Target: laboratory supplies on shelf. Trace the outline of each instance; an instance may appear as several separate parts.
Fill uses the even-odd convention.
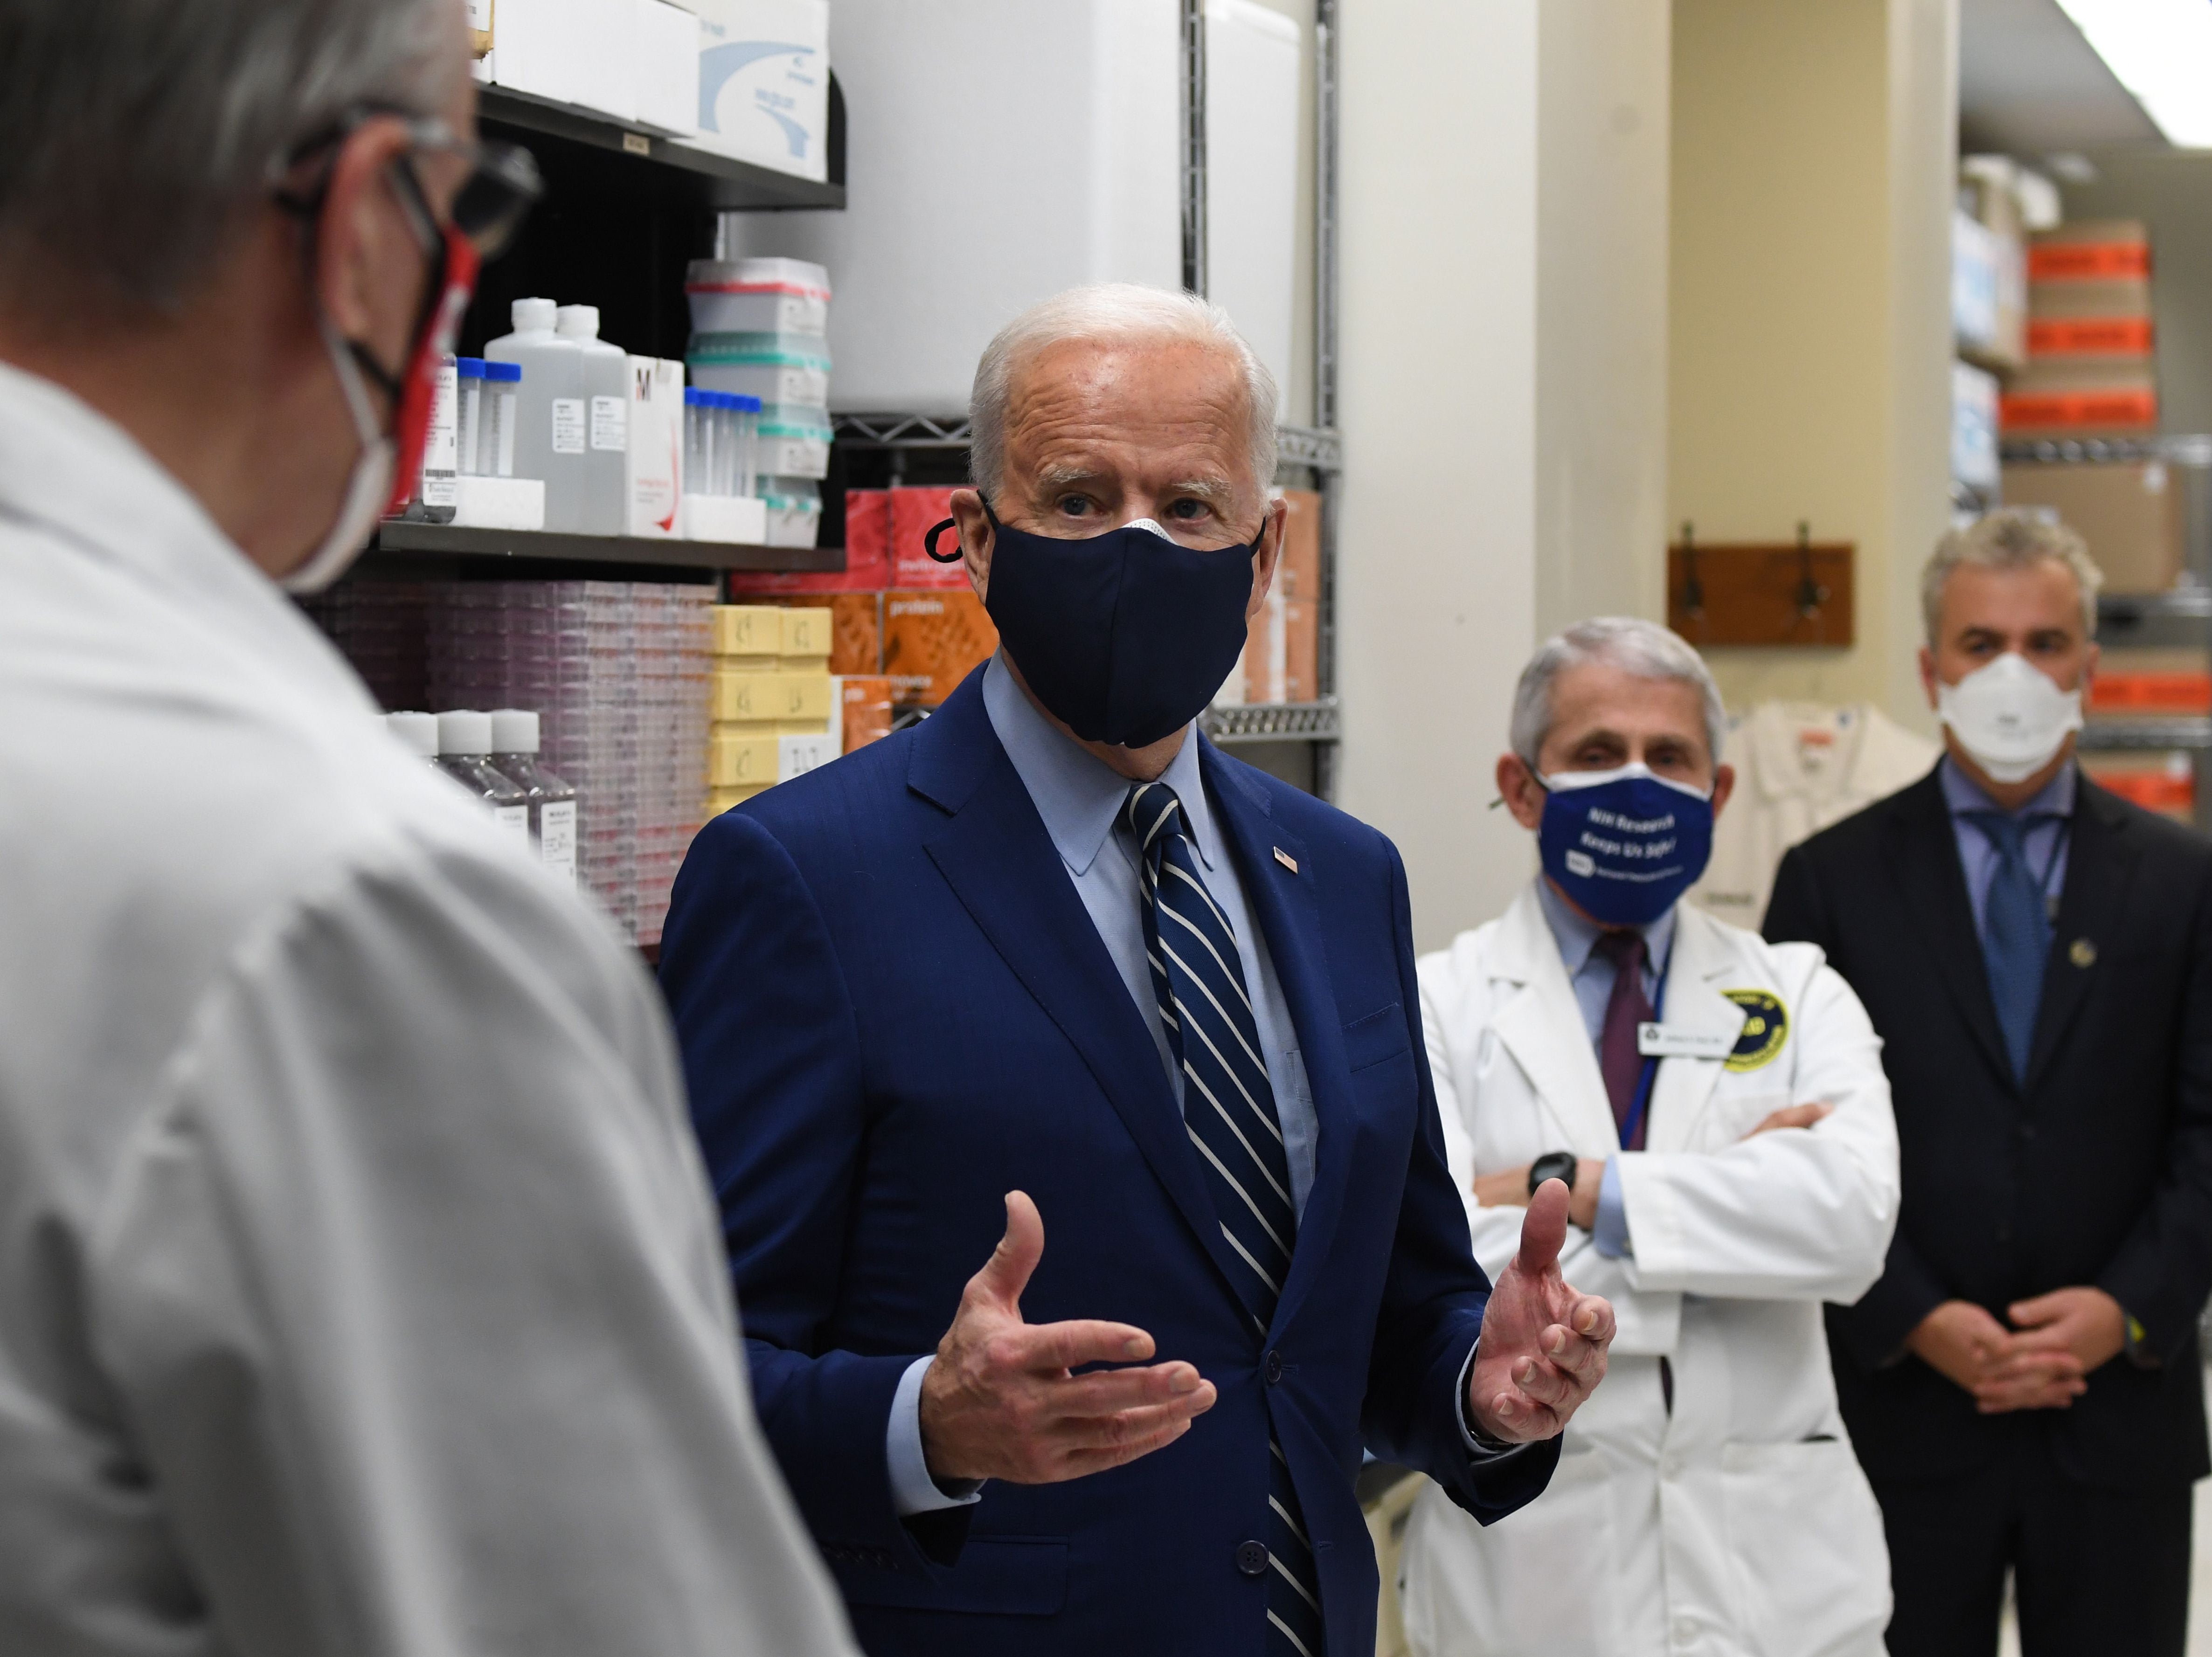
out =
[[[557,307],[550,298],[526,298],[514,300],[510,311],[514,331],[493,340],[483,349],[487,362],[515,364],[524,371],[517,386],[512,475],[540,480],[544,487],[543,528],[576,533],[582,525],[584,476],[590,428],[584,386],[584,354],[580,339],[556,332]]]
[[[528,806],[530,837],[543,865],[573,884],[577,877],[577,793],[574,787],[540,762],[541,725],[539,713],[531,709],[501,708],[491,712],[492,766],[524,792]]]
[[[629,416],[631,387],[627,352],[599,337],[599,313],[596,306],[569,304],[556,307],[556,336],[574,342],[580,355],[580,386],[586,428],[574,530],[586,534],[619,535],[627,531]]]
[[[436,715],[439,767],[481,803],[495,828],[526,845],[529,841],[531,813],[526,792],[491,765],[492,722],[489,713],[457,708]]]
[[[737,392],[758,398],[763,402],[827,407],[832,361],[825,338],[816,335],[766,332],[718,332],[695,334],[686,357],[693,382],[707,389]]]
[[[434,766],[438,758],[438,725],[434,715],[419,711],[394,711],[386,715],[386,728],[407,750],[425,762]]]
[[[417,475],[412,481],[409,499],[398,515],[409,521],[445,524],[453,521],[457,497],[455,483],[458,474],[458,385],[456,359],[448,355],[435,373],[427,436]]]
[[[842,751],[833,737],[833,687],[828,667],[832,645],[832,616],[827,609],[722,604],[710,612],[714,666],[708,775],[713,810],[723,810],[769,787],[828,762]]]
[[[784,334],[823,336],[827,331],[831,296],[827,269],[817,264],[781,258],[757,258],[735,260],[696,260],[688,268],[686,287],[692,327],[696,334]]]

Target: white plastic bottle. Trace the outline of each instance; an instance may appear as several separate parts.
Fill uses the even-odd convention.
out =
[[[629,372],[627,352],[599,338],[599,312],[596,307],[570,304],[557,308],[558,336],[574,341],[580,349],[587,428],[577,529],[586,534],[620,536],[627,527]]]
[[[515,331],[489,343],[484,352],[486,360],[514,363],[525,371],[516,393],[513,476],[541,478],[545,485],[544,526],[548,531],[580,532],[588,425],[580,344],[556,332],[556,307],[550,299],[532,298],[514,300],[511,310]]]
[[[412,753],[427,762],[435,766],[438,757],[438,724],[436,716],[427,713],[399,710],[385,715],[387,727],[394,737]]]
[[[492,711],[492,766],[528,795],[531,835],[543,865],[573,884],[577,873],[576,790],[540,763],[540,715],[535,711],[508,708]]]

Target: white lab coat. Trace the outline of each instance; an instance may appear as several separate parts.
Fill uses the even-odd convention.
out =
[[[1494,1276],[1516,1249],[1524,1209],[1477,1205],[1471,1181],[1558,1150],[1620,1162],[1632,1257],[1608,1260],[1572,1228],[1563,1269],[1577,1289],[1608,1296],[1620,1320],[1607,1377],[1571,1422],[1553,1484],[1532,1506],[1485,1529],[1431,1489],[1417,1503],[1405,1543],[1403,1580],[1407,1631],[1422,1657],[1877,1657],[1890,1607],[1887,1556],[1879,1510],[1848,1442],[1834,1396],[1820,1303],[1856,1300],[1881,1274],[1900,1193],[1896,1133],[1878,1040],[1856,997],[1810,944],[1777,944],[1680,906],[1660,1014],[1665,1026],[1730,1039],[1732,1057],[1662,1059],[1654,1085],[1646,1152],[1621,1155],[1602,1075],[1534,887],[1495,920],[1419,962],[1424,1016],[1450,1168],[1468,1201],[1476,1255]],[[1837,1107],[1816,1128],[1744,1137],[1774,1108],[1820,1100]],[[1764,992],[1783,1005],[1785,1028],[1778,1044],[1767,1014],[1758,1029],[1729,991]],[[1672,1364],[1673,1411],[1662,1396],[1661,1357]]]
[[[315,630],[127,436],[59,389],[0,365],[0,1652],[100,1657],[477,1657],[850,1654],[842,1610],[751,1417],[725,1264],[664,1011],[642,965],[603,920],[495,832],[459,790],[392,742],[356,677]]]

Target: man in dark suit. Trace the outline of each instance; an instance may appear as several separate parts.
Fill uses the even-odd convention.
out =
[[[1929,777],[1813,838],[1784,859],[1765,926],[1769,939],[1816,942],[1863,1000],[1884,1042],[1902,1149],[1903,1203],[1884,1276],[1858,1303],[1827,1314],[1842,1411],[1885,1513],[1896,1602],[1888,1648],[1900,1657],[1962,1657],[1996,1651],[2003,1575],[2012,1568],[2026,1653],[2182,1653],[2191,1559],[2191,1483],[2209,1471],[2197,1323],[2212,1283],[2212,845],[2090,783],[2074,762],[2081,692],[2094,670],[2096,570],[2069,530],[2002,512],[1943,540],[1923,577],[1923,680],[1945,724],[1946,756]]]
[[[1218,308],[1151,288],[1109,288],[1065,294],[1017,319],[983,356],[974,402],[975,489],[954,495],[960,548],[1003,646],[928,722],[754,799],[708,826],[678,880],[662,958],[733,1266],[763,1423],[873,1653],[1188,1653],[1364,1657],[1373,1649],[1377,1576],[1352,1484],[1364,1450],[1423,1469],[1486,1520],[1528,1502],[1548,1481],[1561,1426],[1602,1375],[1612,1309],[1559,1280],[1567,1192],[1555,1181],[1538,1193],[1517,1259],[1492,1291],[1472,1258],[1425,1064],[1403,867],[1382,836],[1205,744],[1193,723],[1235,662],[1279,553],[1271,382]]]

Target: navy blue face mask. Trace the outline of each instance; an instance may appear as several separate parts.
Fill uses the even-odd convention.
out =
[[[1660,918],[1702,874],[1710,857],[1713,814],[1710,796],[1655,775],[1639,762],[1605,773],[1565,773],[1540,780],[1548,791],[1538,833],[1543,871],[1576,906],[1603,926],[1641,927]]]
[[[1003,525],[985,501],[994,538],[986,606],[1007,652],[1041,704],[1084,740],[1140,748],[1171,735],[1205,709],[1235,666],[1245,643],[1254,565],[1267,526],[1248,544],[1207,551],[1186,547],[1152,530],[1130,525],[1088,537],[1064,539]],[[963,555],[938,553],[934,543],[949,521],[931,530],[925,547],[934,560],[951,563]]]

